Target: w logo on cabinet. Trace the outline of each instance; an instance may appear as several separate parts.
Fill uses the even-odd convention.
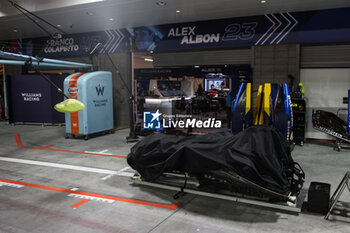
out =
[[[104,87],[101,87],[100,84],[99,85],[95,87],[98,95],[99,97],[100,95],[103,96],[104,91]]]

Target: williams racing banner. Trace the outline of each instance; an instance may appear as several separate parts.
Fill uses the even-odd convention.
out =
[[[104,45],[105,49],[99,48],[99,52],[105,52],[112,53],[119,52],[125,46],[121,46],[121,44],[125,45],[126,38],[124,37],[129,33],[125,30],[114,29],[105,31],[64,35],[56,34],[51,38],[45,37],[41,38],[27,39],[22,41],[22,46],[17,46],[22,48],[24,54],[43,57],[47,57],[86,56],[90,54],[96,44],[101,43]]]
[[[313,43],[350,41],[350,20],[346,20],[350,14],[350,8],[340,8],[336,9],[301,12],[286,12],[244,17],[215,20],[184,23],[108,30],[104,31],[67,35],[58,35],[54,38],[38,38],[21,40],[21,45],[17,48],[21,48],[23,53],[31,55],[38,55],[44,57],[86,56],[98,42],[105,45],[106,51],[99,47],[99,52],[104,52],[113,53],[123,51],[152,51],[196,49],[262,45],[294,43]],[[131,41],[132,47],[129,46]]]

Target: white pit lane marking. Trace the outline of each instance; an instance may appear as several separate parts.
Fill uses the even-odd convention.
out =
[[[115,174],[111,174],[106,176],[100,179],[102,180],[106,180],[110,178],[115,175],[119,175],[122,174],[122,176],[123,176],[133,177],[133,175],[135,174],[131,173],[132,175],[130,176],[130,173],[128,172],[124,172],[129,169],[130,169],[129,165],[128,167],[126,167],[116,172]]]
[[[95,197],[89,196],[78,194],[70,193],[72,194],[68,194],[67,196],[72,197],[83,199],[87,199],[91,200],[104,202],[111,203],[115,202],[115,200],[113,200],[102,198]],[[69,190],[76,191],[80,189],[76,187]]]
[[[102,198],[95,197],[83,195],[77,194],[70,194],[67,196],[72,197],[83,199],[88,199],[90,200],[103,202],[112,203],[116,201],[114,200],[113,200]]]
[[[88,167],[79,166],[64,164],[55,163],[38,161],[33,160],[29,160],[13,158],[4,157],[0,157],[0,161],[12,162],[26,164],[42,166],[58,168],[65,169],[81,171],[88,172],[96,173],[100,174],[113,175],[129,177],[133,177],[134,173],[121,171],[117,171],[104,169]]]
[[[0,187],[3,186],[7,186],[17,188],[21,188],[25,186],[21,185],[15,184],[4,182],[0,182]]]
[[[109,150],[107,149],[101,151],[95,152],[97,151],[83,151],[89,153],[93,153],[102,154],[111,155],[111,153],[105,153]]]

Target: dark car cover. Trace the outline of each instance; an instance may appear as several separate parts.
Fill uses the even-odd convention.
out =
[[[267,126],[254,126],[236,135],[233,135],[227,131],[205,135],[180,136],[161,134],[153,134],[146,137],[131,148],[131,152],[128,154],[127,161],[129,165],[140,173],[143,179],[152,181],[160,177],[162,173],[175,171],[186,172],[193,175],[221,169],[225,168],[233,171],[240,176],[248,180],[265,188],[281,193],[285,194],[289,192],[298,192],[301,187],[294,181],[293,174],[299,174],[300,170],[296,168],[295,164],[291,156],[291,146],[275,128]]]

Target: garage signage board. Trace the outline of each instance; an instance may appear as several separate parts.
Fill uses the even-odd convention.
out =
[[[350,8],[339,8],[326,10],[298,12],[286,12],[254,16],[184,23],[172,24],[108,30],[104,31],[57,36],[54,38],[38,38],[21,40],[21,45],[17,48],[23,48],[24,54],[36,55],[47,57],[86,56],[98,42],[104,44],[107,52],[112,53],[121,51],[130,50],[127,45],[130,37],[132,42],[134,51],[157,51],[214,48],[254,46],[255,45],[283,44],[290,43],[312,43],[350,41],[350,21],[346,20],[350,12]],[[42,47],[33,49],[33,45],[39,45]],[[39,54],[32,54],[32,51],[39,51]],[[99,52],[105,52],[100,47]]]

